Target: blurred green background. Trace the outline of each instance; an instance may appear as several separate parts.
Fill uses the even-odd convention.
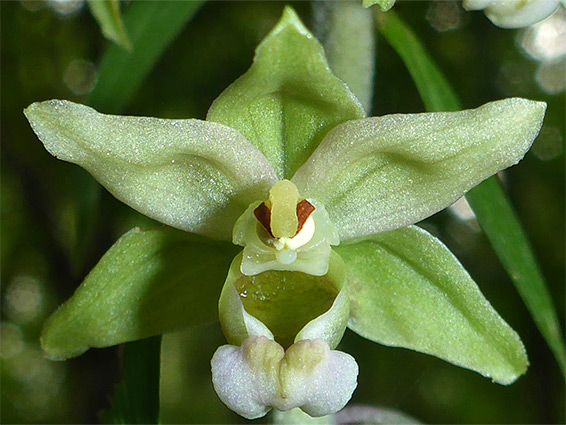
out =
[[[96,82],[98,64],[109,42],[105,40],[87,7],[80,1],[13,1],[1,3],[2,76],[1,83],[2,272],[1,419],[3,423],[96,423],[100,412],[108,408],[113,387],[120,378],[119,347],[94,350],[68,362],[53,362],[43,359],[38,339],[43,321],[63,301],[69,297],[100,257],[122,233],[136,225],[147,229],[157,225],[114,199],[79,167],[58,161],[46,152],[29,127],[21,111],[31,102],[57,98],[85,102]],[[564,202],[565,187],[564,166],[566,50],[566,14],[563,9],[542,24],[526,30],[504,30],[496,27],[481,13],[466,13],[456,1],[420,2],[399,2],[394,9],[413,27],[456,90],[467,109],[503,97],[519,96],[549,102],[543,131],[522,163],[501,176],[535,251],[563,325],[565,304],[564,281],[565,233]],[[386,407],[400,410],[427,423],[565,423],[564,383],[557,364],[466,205],[440,212],[422,225],[442,239],[462,261],[493,306],[524,339],[531,365],[526,375],[509,387],[499,386],[476,374],[420,353],[376,345],[348,331],[339,349],[354,355],[360,366],[359,386],[350,403]],[[125,114],[175,118],[204,118],[210,103],[251,64],[254,48],[280,16],[284,2],[207,2],[173,41],[127,107]],[[210,377],[210,359],[218,346],[225,343],[218,324],[195,328],[163,338],[161,395],[163,423],[241,423],[246,421],[229,411],[214,394]],[[378,38],[373,115],[424,111],[424,106],[401,60],[382,38]],[[310,2],[291,2],[308,26],[312,23]]]

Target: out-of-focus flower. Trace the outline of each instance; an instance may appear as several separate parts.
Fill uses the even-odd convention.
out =
[[[484,10],[488,18],[496,25],[503,28],[517,28],[526,27],[546,19],[559,8],[560,0],[463,0],[463,7],[467,10],[471,11],[476,10]]]

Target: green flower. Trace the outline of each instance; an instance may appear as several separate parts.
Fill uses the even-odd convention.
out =
[[[331,73],[321,47],[290,8],[257,49],[252,67],[213,103],[206,121],[108,116],[81,105],[59,100],[31,104],[24,113],[49,152],[59,158],[83,166],[120,200],[143,213],[181,231],[165,228],[144,232],[134,228],[114,244],[73,295],[46,323],[41,344],[50,358],[62,359],[81,354],[91,347],[104,347],[219,319],[229,344],[219,348],[212,360],[212,379],[218,395],[229,407],[248,418],[261,417],[272,407],[283,410],[299,407],[313,416],[331,414],[345,406],[356,386],[358,367],[352,357],[335,349],[347,327],[372,341],[424,352],[478,372],[506,385],[525,372],[528,362],[520,338],[493,309],[463,267],[439,240],[413,224],[448,206],[487,177],[522,160],[540,129],[546,104],[522,99],[507,99],[462,112],[367,117],[348,87]],[[239,255],[230,241],[245,247]]]

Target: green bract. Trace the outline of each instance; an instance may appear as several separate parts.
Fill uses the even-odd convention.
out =
[[[347,402],[356,384],[357,364],[348,354],[333,351],[346,327],[373,341],[425,352],[488,376],[498,383],[509,384],[524,372],[528,363],[521,340],[491,306],[454,256],[433,236],[411,225],[442,209],[489,176],[520,161],[539,132],[546,104],[522,99],[501,100],[469,111],[363,118],[363,110],[346,85],[331,74],[321,47],[290,8],[286,8],[281,20],[259,46],[252,67],[214,102],[206,121],[109,116],[67,101],[34,103],[24,111],[35,132],[53,155],[86,168],[116,197],[141,212],[177,228],[222,241],[214,242],[198,237],[183,237],[178,230],[130,231],[111,248],[73,296],[47,321],[41,345],[52,358],[67,358],[93,347],[102,347],[173,330],[212,319],[223,281],[219,315],[229,344],[219,348],[213,359],[213,381],[218,394],[227,405],[248,419],[262,416],[272,407],[285,410],[299,407],[313,416],[333,413]],[[230,239],[246,248],[229,264],[236,253]]]

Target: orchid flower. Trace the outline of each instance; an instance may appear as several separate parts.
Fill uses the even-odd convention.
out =
[[[490,305],[461,264],[439,240],[414,224],[447,207],[484,179],[520,161],[539,132],[546,104],[517,98],[488,103],[474,110],[365,118],[365,111],[347,86],[330,72],[323,49],[290,8],[286,8],[280,21],[257,48],[253,66],[214,101],[205,121],[103,115],[88,107],[59,99],[33,104],[24,111],[32,127],[49,152],[58,158],[84,167],[117,198],[133,208],[182,232],[167,227],[151,231],[130,230],[107,252],[70,299],[51,316],[43,330],[42,345],[49,358],[64,359],[81,354],[91,347],[104,347],[219,319],[228,343],[217,350],[212,359],[212,379],[218,395],[227,406],[248,419],[262,417],[272,408],[287,410],[298,407],[314,417],[338,412],[349,400],[357,384],[358,366],[353,357],[336,349],[347,327],[372,341],[431,354],[505,384],[515,381],[529,364],[521,340]]]
[[[497,26],[504,28],[518,28],[527,27],[537,23],[547,18],[555,12],[561,3],[561,0],[463,0],[462,6],[469,11],[484,10],[487,17]],[[381,11],[386,12],[394,6],[396,0],[362,0],[363,7],[368,8],[375,5],[379,6]]]
[[[487,17],[496,25],[503,28],[520,28],[530,26],[539,22],[545,19],[554,13],[560,5],[560,0],[463,0],[463,7],[467,10],[471,11],[476,10],[484,10]]]

